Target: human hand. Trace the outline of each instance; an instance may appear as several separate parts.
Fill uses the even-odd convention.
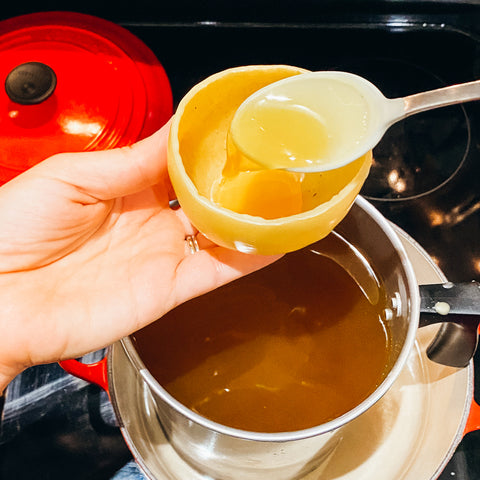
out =
[[[197,233],[180,209],[172,210],[168,203],[174,196],[169,180],[166,162],[167,124],[159,132],[131,147],[108,151],[56,155],[35,166],[0,188],[0,367],[0,392],[16,375],[29,366],[76,357],[103,347],[145,326],[179,304],[270,263],[277,257],[263,257],[244,254],[217,246],[198,234],[199,252],[192,255],[184,238]]]

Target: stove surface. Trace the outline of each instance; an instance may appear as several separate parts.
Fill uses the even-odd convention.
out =
[[[345,70],[365,76],[390,98],[480,78],[480,3],[476,1],[425,1],[414,2],[280,2],[245,2],[230,8],[225,7],[226,2],[210,2],[202,7],[187,1],[150,11],[148,2],[139,1],[137,7],[105,9],[90,2],[75,11],[97,15],[120,23],[144,41],[162,62],[170,79],[176,104],[191,87],[210,74],[232,66],[265,63],[285,63],[313,70]],[[420,243],[451,281],[480,280],[480,101],[418,114],[392,127],[374,151],[374,166],[361,193],[387,217]],[[56,402],[39,406],[33,415],[25,402],[23,418],[2,431],[9,438],[0,448],[0,478],[63,478],[69,461],[76,465],[75,471],[69,471],[68,478],[110,478],[130,458],[117,429],[107,421],[92,421],[95,402],[101,397],[94,387],[77,384],[55,394]],[[480,431],[465,436],[439,479],[480,480]],[[48,367],[40,367],[24,374],[23,386],[35,381],[42,385],[49,382]],[[30,467],[24,459],[29,450],[38,448],[38,442],[56,447],[53,451],[43,447],[41,456],[34,456]],[[1,15],[6,18],[22,13],[9,7]],[[71,423],[72,412],[90,420]],[[480,353],[474,361],[476,372],[480,367]],[[480,402],[480,382],[477,378],[475,387]],[[58,3],[50,2],[51,9],[62,9]],[[39,474],[39,464],[46,474]],[[55,379],[63,376],[58,370]]]

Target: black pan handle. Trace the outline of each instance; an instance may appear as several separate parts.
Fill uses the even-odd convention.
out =
[[[473,281],[466,283],[452,283],[424,285],[420,285],[421,304],[420,309],[420,327],[438,323],[443,323],[436,336],[427,350],[427,357],[438,363],[459,368],[467,366],[475,353],[478,343],[478,330],[480,319],[480,282]]]

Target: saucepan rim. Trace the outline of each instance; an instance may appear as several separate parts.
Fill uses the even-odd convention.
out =
[[[120,341],[127,355],[127,356],[148,386],[152,393],[189,420],[209,430],[225,435],[252,441],[267,442],[287,442],[304,439],[320,435],[337,429],[353,420],[371,407],[390,389],[405,365],[415,343],[418,328],[420,311],[420,297],[418,283],[412,265],[404,247],[390,222],[372,205],[366,200],[359,196],[354,203],[367,213],[385,233],[399,257],[405,275],[409,298],[409,304],[404,306],[409,310],[409,323],[407,333],[396,362],[377,389],[358,405],[344,414],[332,420],[310,428],[294,431],[270,433],[247,431],[223,425],[208,419],[193,411],[178,401],[161,386],[149,371],[141,359],[130,337],[126,337]]]

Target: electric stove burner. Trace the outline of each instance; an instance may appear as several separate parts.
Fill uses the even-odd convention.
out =
[[[370,174],[362,190],[362,195],[372,200],[397,201],[414,198],[425,195],[441,187],[453,177],[462,166],[470,147],[470,123],[463,105],[454,105],[414,115],[393,125],[386,133],[373,152],[374,158]],[[343,68],[365,77],[378,87],[386,97],[395,98],[447,86],[446,82],[429,71],[415,64],[392,59],[373,58],[345,64]]]

